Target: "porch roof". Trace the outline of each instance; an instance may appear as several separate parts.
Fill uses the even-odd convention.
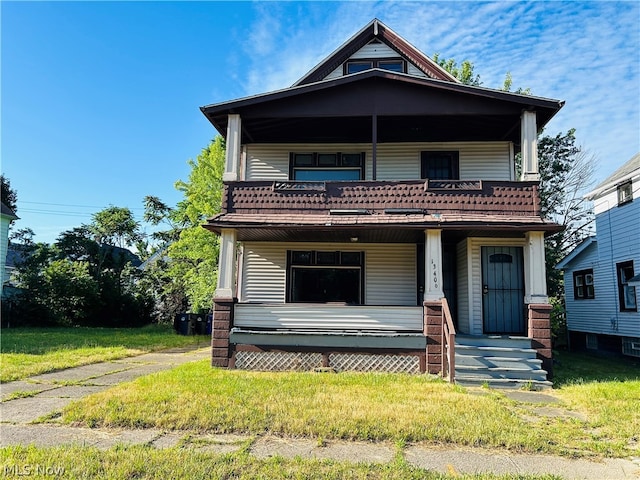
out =
[[[473,236],[485,236],[489,234],[499,234],[503,236],[519,235],[527,231],[555,232],[563,229],[559,225],[545,221],[536,216],[487,215],[482,213],[460,214],[451,213],[443,214],[388,214],[384,213],[370,214],[332,214],[328,212],[291,214],[278,213],[264,214],[244,214],[228,213],[218,215],[208,220],[204,227],[218,234],[222,228],[237,228],[237,237],[239,241],[257,240],[280,241],[305,241],[318,240],[342,242],[370,242],[411,243],[424,241],[424,229],[441,229],[447,231],[464,231]]]
[[[520,117],[523,110],[537,111],[537,128],[542,128],[563,105],[564,101],[518,94],[430,78],[423,78],[373,68],[364,72],[216,104],[204,106],[200,109],[221,135],[226,136],[228,114],[239,114],[242,119],[242,143],[331,142],[371,142],[373,118],[376,122],[377,142],[444,141],[512,141],[516,145],[520,145]]]

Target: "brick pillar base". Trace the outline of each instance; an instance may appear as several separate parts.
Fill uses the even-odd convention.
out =
[[[428,373],[435,374],[440,374],[442,369],[442,327],[443,315],[441,302],[426,301],[423,303],[424,311],[424,321],[423,326],[424,330],[424,334],[427,338],[426,357],[426,368]]]
[[[228,367],[230,355],[229,340],[230,329],[233,323],[233,313],[234,299],[228,298],[214,298],[214,304],[212,334],[212,358],[211,362],[212,366],[223,367]]]
[[[542,368],[548,372],[548,377],[552,379],[553,375],[552,346],[551,335],[551,326],[550,317],[552,306],[548,304],[527,304],[528,314],[528,335],[532,340],[532,348],[537,349],[537,356],[542,362]]]

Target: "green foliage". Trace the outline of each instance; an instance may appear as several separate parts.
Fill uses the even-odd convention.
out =
[[[448,59],[440,58],[438,53],[433,54],[433,61],[435,62],[456,78],[463,84],[474,86],[481,86],[480,76],[474,72],[474,64],[468,60],[464,60],[460,66],[457,63],[454,59]]]
[[[15,213],[17,212],[17,194],[16,190],[12,189],[10,184],[10,180],[2,174],[0,175],[1,191],[1,201],[7,206]]]
[[[33,242],[33,232],[27,229],[19,231],[13,236],[15,247],[21,250],[23,260],[18,267],[18,285],[22,290],[15,298],[16,304],[12,309],[13,325],[37,325],[138,326],[150,321],[151,300],[145,290],[138,287],[139,273],[130,266],[134,255],[124,247],[141,238],[139,226],[128,208],[110,207],[95,214],[92,223],[63,232],[53,246]]]
[[[70,326],[83,323],[86,317],[92,314],[98,303],[99,295],[99,285],[95,278],[90,274],[88,261],[72,261],[68,259],[57,259],[48,264],[43,271],[43,279],[45,288],[42,302],[49,310],[55,324]]]
[[[185,195],[174,210],[156,197],[151,196],[145,197],[145,219],[155,225],[164,224],[169,229],[154,233],[155,238],[165,242],[163,257],[149,265],[146,277],[149,283],[155,285],[155,290],[158,318],[169,322],[174,314],[187,309],[194,312],[203,312],[210,311],[217,277],[218,237],[201,226],[206,219],[220,212],[223,189],[222,177],[224,169],[225,147],[223,137],[216,137],[198,156],[195,160],[190,159],[188,163],[191,170],[187,181],[179,180],[174,186]]]

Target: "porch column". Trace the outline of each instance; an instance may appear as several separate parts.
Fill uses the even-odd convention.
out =
[[[226,156],[225,171],[223,175],[223,181],[237,181],[241,155],[241,119],[239,114],[228,114],[228,121],[226,143]]]
[[[212,339],[212,366],[229,367],[230,350],[229,337],[231,328],[233,324],[233,310],[235,302],[234,294],[235,290],[236,250],[236,231],[232,229],[222,229],[220,239],[217,286],[214,296]]]
[[[444,297],[442,277],[442,251],[441,230],[437,229],[425,230],[425,283],[424,302],[438,302]]]
[[[525,296],[524,300],[525,304],[545,304],[549,302],[547,292],[545,262],[545,255],[544,232],[531,231],[525,234],[526,241],[524,253]]]
[[[537,136],[536,111],[523,111],[521,117],[521,146],[522,168],[520,180],[527,181],[539,181],[539,176],[537,146]]]
[[[221,229],[219,252],[217,286],[215,293],[215,298],[233,298],[235,291],[236,248],[236,229]]]

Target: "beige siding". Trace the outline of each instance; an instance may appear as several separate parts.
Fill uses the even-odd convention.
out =
[[[286,275],[286,250],[293,249],[359,251],[365,251],[365,304],[370,305],[396,305],[413,306],[416,302],[416,265],[415,244],[351,244],[317,243],[276,243],[248,242],[244,245],[243,262],[241,276],[242,280],[240,302],[285,303]]]
[[[242,328],[262,328],[304,330],[319,330],[398,331],[423,331],[422,307],[404,307],[340,306],[321,304],[240,304],[235,307],[234,320],[234,326]]]
[[[470,315],[469,308],[470,308],[468,291],[469,293],[470,279],[469,258],[467,254],[467,245],[468,241],[465,239],[457,244],[457,303],[458,329],[459,333],[470,334],[470,325],[469,321]]]
[[[377,145],[377,180],[407,180],[420,178],[420,152],[427,150],[454,150],[460,152],[460,176],[462,180],[512,180],[514,171],[511,144],[507,142],[452,142],[448,143],[387,143]],[[365,152],[366,172],[366,179],[372,179],[372,144],[287,144],[271,145],[256,144],[248,146],[246,158],[246,180],[288,180],[289,152],[339,151],[344,152]]]

